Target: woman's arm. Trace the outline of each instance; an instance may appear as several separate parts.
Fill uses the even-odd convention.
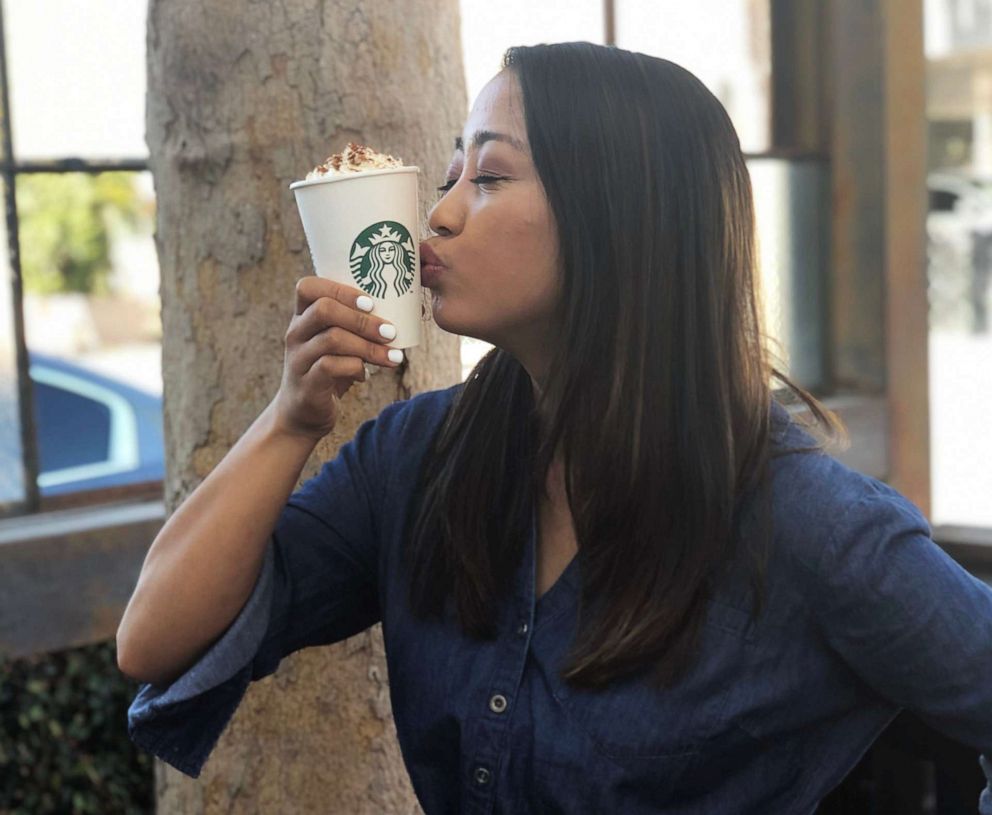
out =
[[[817,570],[822,586],[813,608],[828,644],[877,692],[919,716],[924,722],[954,739],[977,749],[984,756],[983,771],[992,768],[992,590],[953,561],[932,539],[929,524],[916,507],[890,487],[879,485],[879,493],[855,502],[837,524]],[[992,815],[992,776],[978,806],[982,815]]]
[[[168,520],[152,544],[117,633],[118,665],[124,673],[142,682],[164,686],[185,672],[229,626],[249,597],[260,574],[265,547],[314,447],[337,423],[341,398],[354,383],[365,379],[364,362],[396,368],[403,354],[384,345],[396,331],[382,330],[384,320],[364,312],[373,302],[359,290],[311,275],[297,282],[295,312],[286,333],[283,378],[277,395],[240,440]]]
[[[268,540],[308,458],[317,443],[314,438],[288,433],[278,427],[272,402],[225,457],[168,520],[148,551],[134,592],[128,604],[117,633],[118,664],[122,672],[139,681],[166,686],[187,670],[231,624],[251,593],[257,579]]]

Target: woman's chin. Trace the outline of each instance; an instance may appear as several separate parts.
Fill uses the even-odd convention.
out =
[[[463,321],[455,319],[451,319],[452,315],[446,310],[443,302],[435,296],[432,301],[432,315],[433,321],[439,328],[448,333],[462,335],[466,335],[466,327]]]
[[[433,322],[441,329],[446,332],[489,342],[483,335],[487,333],[477,320],[471,319],[471,315],[461,314],[457,308],[453,309],[443,296],[436,290],[432,290],[431,306]]]

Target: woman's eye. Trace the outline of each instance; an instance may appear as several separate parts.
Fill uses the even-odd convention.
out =
[[[469,181],[477,185],[490,185],[505,180],[505,178],[496,176],[486,175],[479,175]],[[443,185],[435,189],[443,193],[451,189],[457,181],[457,179],[450,179]]]
[[[500,181],[504,180],[504,178],[490,175],[480,175],[475,178],[471,179],[471,183],[478,185],[485,185],[494,184]]]

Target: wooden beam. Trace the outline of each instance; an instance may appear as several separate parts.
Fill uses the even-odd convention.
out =
[[[793,151],[822,154],[829,150],[829,72],[826,68],[828,5],[820,0],[770,0],[771,58],[771,150]]]
[[[833,78],[833,108],[831,112],[832,217],[830,290],[831,338],[828,366],[835,390],[880,395],[885,391],[884,314],[885,223],[884,206],[885,177],[884,104],[885,87],[881,70],[882,31],[878,0],[836,0],[831,4],[829,65]]]
[[[830,6],[830,57],[833,105],[831,142],[833,215],[831,275],[831,336],[829,365],[835,390],[884,395],[888,404],[886,480],[929,515],[930,493],[926,270],[926,127],[922,0],[835,0]]]
[[[616,46],[616,12],[614,0],[603,0],[604,43],[607,46]]]
[[[923,0],[882,0],[884,107],[883,125],[885,164],[884,189],[885,213],[885,365],[890,419],[889,434],[889,482],[930,515],[929,397],[928,390],[928,323],[926,225],[927,201],[926,178],[927,143],[926,136],[926,69],[923,38]]]

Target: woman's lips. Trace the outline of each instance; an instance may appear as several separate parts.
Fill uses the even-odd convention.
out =
[[[435,287],[445,267],[436,265],[422,265],[421,270],[421,281],[423,286],[429,288]]]
[[[422,285],[430,288],[435,285],[440,276],[447,267],[432,248],[426,243],[421,243],[420,248],[421,277]]]

